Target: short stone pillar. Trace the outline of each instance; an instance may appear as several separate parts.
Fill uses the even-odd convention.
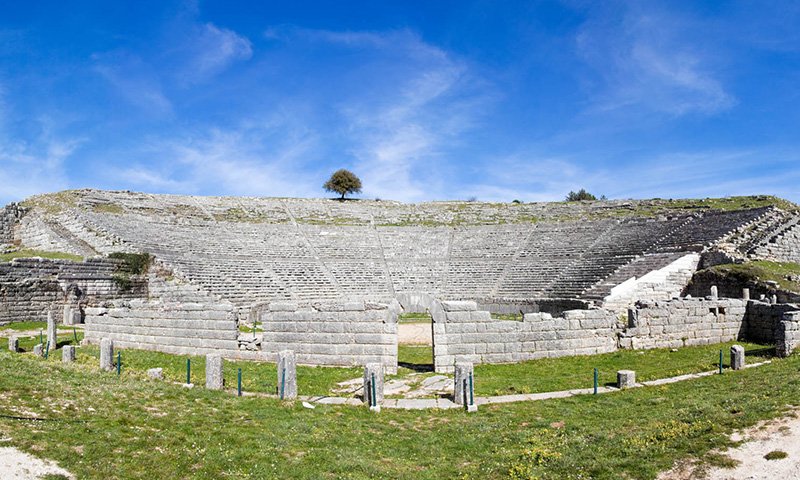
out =
[[[57,350],[57,323],[56,323],[51,309],[50,311],[49,309],[47,317],[47,340],[50,346],[50,350]]]
[[[76,347],[71,345],[65,345],[62,350],[62,363],[71,363],[75,361],[76,357]]]
[[[80,306],[77,305],[65,304],[63,314],[63,325],[79,325],[81,322],[81,313]]]
[[[13,353],[18,353],[19,351],[19,340],[17,336],[11,336],[8,340],[8,350]]]
[[[212,390],[219,390],[223,389],[224,382],[223,373],[223,361],[221,356],[216,354],[207,354],[205,368],[206,376],[206,388]]]
[[[743,347],[739,345],[733,345],[730,350],[730,365],[733,370],[740,370],[744,368],[745,362],[745,351]]]
[[[288,350],[283,350],[278,353],[277,372],[277,384],[278,386],[277,393],[280,399],[293,399],[297,397],[296,357],[294,351]]]
[[[472,412],[477,411],[477,406],[474,401],[474,367],[472,363],[466,362],[455,364],[454,379],[454,403],[465,406],[468,412]]]
[[[777,304],[777,296],[774,294],[770,296],[770,304]]]
[[[363,380],[363,397],[364,401],[369,407],[371,411],[379,412],[384,399],[384,366],[380,363],[369,363],[365,365]]]
[[[113,341],[108,338],[102,338],[100,346],[100,366],[101,370],[110,371],[114,369],[113,354]]]
[[[629,370],[619,370],[617,373],[617,388],[621,389],[634,387],[636,383],[636,378],[635,371]]]
[[[147,375],[149,379],[163,380],[163,369],[161,368],[152,368],[147,370]]]
[[[43,344],[39,343],[40,344],[36,344],[33,348],[33,354],[36,356],[43,357],[44,355],[44,348]]]
[[[710,296],[713,298],[718,298],[718,289],[716,285],[710,287]]]
[[[742,298],[746,301],[748,301],[750,298],[750,292],[749,288],[743,288],[742,293]]]
[[[785,312],[778,324],[775,332],[776,340],[776,353],[778,357],[787,357],[792,354],[798,344],[800,344],[800,312]]]

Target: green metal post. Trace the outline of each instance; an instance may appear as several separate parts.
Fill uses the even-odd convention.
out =
[[[286,368],[284,367],[281,372],[280,394],[280,399],[282,400],[284,399],[285,389],[285,382]]]
[[[45,356],[45,358],[46,360],[49,356],[49,350],[50,342],[48,341],[46,345]]]
[[[186,379],[186,384],[191,384],[191,359],[187,357],[187,363],[186,370],[187,368]]]
[[[593,382],[594,387],[593,387],[595,396],[598,392],[598,369],[594,367]]]
[[[474,391],[473,378],[473,374],[474,373],[470,372],[469,377],[469,388],[470,400],[469,405],[474,405]]]
[[[41,344],[45,343],[43,341],[43,331],[40,329],[39,343]]]
[[[374,371],[371,376],[370,389],[371,387],[371,406],[373,407],[377,406],[376,390],[375,383],[375,376]]]
[[[76,334],[76,329],[77,328],[73,327],[73,331],[74,341],[77,345],[78,342],[77,333]]]
[[[723,350],[720,350],[719,353],[719,373],[722,374],[723,374]]]
[[[237,393],[240,398],[242,395],[242,372],[241,368],[238,369],[237,382]]]
[[[462,384],[462,389],[463,403],[465,407],[465,409],[468,405],[467,386],[467,379],[463,379]]]
[[[117,359],[117,363],[116,368],[117,366],[117,375],[120,376],[121,372],[121,352],[118,351]]]

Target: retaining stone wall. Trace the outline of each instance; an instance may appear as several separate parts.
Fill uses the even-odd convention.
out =
[[[270,304],[268,310],[263,311],[260,320],[264,329],[262,351],[276,353],[282,350],[293,350],[297,357],[297,362],[302,364],[344,366],[361,366],[367,363],[380,363],[384,365],[388,373],[397,373],[397,309],[384,304],[374,304],[357,301],[341,303],[319,303],[303,306],[290,302],[275,302]]]
[[[113,274],[117,267],[119,261],[104,259],[90,259],[83,262],[34,258],[19,258],[7,263],[0,263],[0,323],[31,321],[46,321],[48,311],[52,309],[56,319],[60,319],[68,292],[77,294],[78,299],[82,305],[91,305],[113,298],[134,298],[144,295],[147,286],[142,282],[133,280],[129,289],[123,291],[114,279]]]
[[[745,320],[747,305],[744,300],[723,298],[715,299],[682,298],[669,301],[647,301],[637,302],[636,306],[629,311],[628,326],[620,336],[620,347],[636,349],[661,348],[677,348],[687,346],[711,344],[734,340],[745,337]]]
[[[785,313],[800,310],[800,306],[793,304],[771,304],[766,302],[754,301],[749,301],[745,321],[745,335],[748,341],[763,343],[771,343],[775,342],[778,336],[778,329]]]
[[[14,244],[14,225],[16,224],[20,214],[18,204],[12,203],[0,210],[0,245],[7,244]]]
[[[776,352],[778,356],[785,357],[791,354],[800,344],[800,311],[785,312],[777,326],[776,333]]]
[[[782,232],[779,236],[775,237],[768,242],[758,247],[755,252],[758,256],[785,262],[791,262],[800,263],[800,224],[796,224],[786,231]]]
[[[434,351],[435,367],[436,372],[453,372],[455,362],[490,363],[509,363],[539,358],[612,352],[617,349],[616,333],[617,321],[615,313],[604,310],[573,310],[564,312],[563,317],[554,317],[546,313],[527,313],[522,321],[510,321],[492,320],[490,312],[478,310],[477,302],[468,301],[458,302],[440,302],[440,307],[433,310]]]

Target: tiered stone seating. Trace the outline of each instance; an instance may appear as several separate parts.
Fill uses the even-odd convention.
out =
[[[37,240],[103,253],[122,250],[150,252],[177,274],[218,298],[228,299],[240,308],[274,300],[321,300],[341,298],[391,299],[397,293],[419,291],[450,299],[501,297],[511,299],[559,298],[595,298],[602,295],[613,281],[631,273],[638,277],[644,268],[658,268],[675,253],[698,250],[764,217],[768,210],[758,209],[731,212],[685,213],[659,218],[591,217],[603,208],[619,208],[624,203],[592,204],[529,204],[521,205],[442,202],[411,205],[376,201],[338,202],[329,200],[209,197],[86,191],[77,196],[76,206],[48,219],[55,227],[41,223],[45,215],[25,217],[26,234],[35,248]],[[562,221],[561,216],[573,218],[577,213],[586,213],[586,219]]]

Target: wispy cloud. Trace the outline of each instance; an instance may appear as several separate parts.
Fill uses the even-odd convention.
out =
[[[236,62],[250,59],[253,53],[252,44],[249,39],[229,29],[219,27],[211,23],[200,24],[192,23],[181,32],[179,44],[171,49],[169,57],[176,60],[182,66],[177,73],[181,76],[183,81],[191,83],[205,80],[225,70]]]
[[[592,67],[599,77],[599,81],[588,79],[594,99],[593,109],[602,111],[638,108],[675,115],[694,113],[711,114],[723,111],[735,105],[736,99],[725,88],[718,74],[717,58],[700,46],[704,31],[698,20],[690,21],[673,14],[651,8],[646,10],[651,4],[627,3],[621,8],[622,14],[617,14],[616,9],[597,7],[589,11],[590,17],[577,35],[576,42],[579,55]]]
[[[155,68],[137,55],[122,51],[98,53],[92,55],[95,71],[108,81],[118,95],[141,110],[159,115],[167,115],[173,113],[172,104],[164,93],[161,80]]]

